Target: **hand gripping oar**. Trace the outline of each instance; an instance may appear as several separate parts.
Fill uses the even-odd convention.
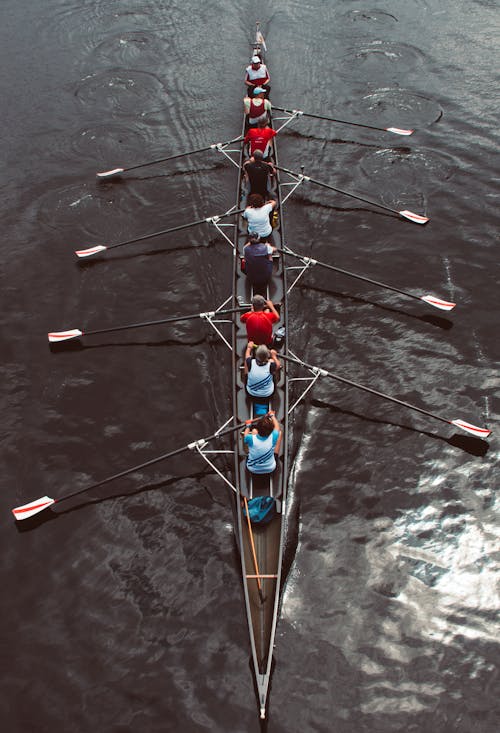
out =
[[[98,178],[103,179],[115,176],[119,174],[133,170],[184,157],[213,149],[221,148],[233,143],[237,142],[243,139],[241,136],[222,143],[216,143],[200,148],[173,155],[124,168],[119,167],[103,172],[95,173]]]
[[[421,413],[435,419],[448,424],[453,425],[479,438],[486,438],[490,435],[491,431],[487,429],[475,426],[460,419],[450,420],[441,416],[432,413],[419,407],[380,392],[361,384],[355,382],[328,371],[324,369],[313,366],[293,357],[278,354],[279,358],[294,362],[320,374],[320,376],[326,376],[341,382],[383,398],[410,409]]]
[[[405,129],[394,127],[379,127],[371,125],[353,122],[319,115],[311,113],[307,113],[300,110],[282,108],[273,104],[273,109],[275,109],[290,114],[318,119],[354,126],[381,131],[389,132],[404,136],[409,136],[415,131],[411,129]]]
[[[418,224],[426,224],[429,220],[429,218],[412,212],[408,210],[396,210],[383,204],[360,196],[343,190],[317,180],[303,174],[295,172],[283,167],[275,166],[277,168],[282,171],[286,172],[295,177],[304,179],[304,180],[345,195],[399,215],[404,218]]]
[[[208,442],[217,438],[236,431],[248,426],[250,423],[258,421],[259,417],[214,433],[209,436],[190,443],[182,447],[130,468],[108,477],[91,485],[67,494],[56,499],[46,496],[42,497],[27,504],[11,509],[16,520],[21,520],[26,519],[48,508],[56,503],[60,503],[66,500],[94,489],[112,481],[160,462],[189,450],[193,450],[198,447],[202,447]]]
[[[244,209],[232,211],[217,216],[203,218],[192,222],[145,235],[111,245],[99,245],[82,250],[74,251],[78,258],[86,258],[104,251],[109,250],[130,244],[139,242],[159,236],[193,227],[205,223],[216,222],[225,217],[240,214]]]
[[[421,300],[436,308],[447,311],[451,311],[456,305],[456,303],[446,301],[431,295],[427,295],[419,296],[383,283],[374,280],[364,276],[359,275],[320,261],[296,253],[287,248],[285,249],[276,249],[286,255],[290,255],[299,259],[305,264],[316,265],[374,285],[382,288],[387,289],[417,300]]]
[[[68,340],[82,337],[84,335],[92,335],[151,326],[203,318],[209,319],[221,315],[225,315],[241,311],[246,309],[246,307],[235,308],[216,311],[203,312],[184,316],[174,316],[162,319],[151,321],[141,322],[106,328],[94,330],[70,329],[65,331],[48,333],[48,341],[52,343],[57,343]]]

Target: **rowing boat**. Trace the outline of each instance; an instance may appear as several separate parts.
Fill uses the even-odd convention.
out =
[[[273,648],[279,609],[287,499],[288,466],[287,455],[288,423],[288,382],[286,366],[280,372],[270,404],[281,426],[283,449],[278,459],[278,467],[274,475],[254,476],[246,469],[246,456],[241,440],[234,440],[235,478],[234,510],[238,546],[240,551],[243,588],[250,640],[251,652],[261,719],[265,717],[271,673]],[[239,421],[254,418],[253,405],[245,390],[240,357],[244,353],[247,342],[245,325],[236,319],[233,328],[233,419]],[[247,237],[246,220],[240,215],[235,226],[234,255],[233,307],[250,302],[253,292],[248,280],[240,268],[240,260]],[[284,327],[287,333],[287,300],[286,269],[282,258],[275,257],[272,276],[266,297],[276,303],[281,303],[279,327]],[[273,517],[265,524],[253,524],[248,516],[247,501],[258,497],[273,497],[275,510]],[[278,181],[274,176],[270,183],[271,197],[277,201],[278,220],[273,232],[274,244],[280,247],[284,238],[284,224],[280,200],[280,189]],[[236,209],[244,209],[248,191],[242,167],[246,153],[244,144],[241,148]],[[263,58],[264,50],[258,28],[253,51]],[[268,160],[277,165],[276,137]],[[243,120],[243,136],[245,132],[245,114]]]

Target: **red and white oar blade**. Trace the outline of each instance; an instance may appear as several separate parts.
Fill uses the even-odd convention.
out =
[[[107,249],[107,247],[103,245],[100,245],[83,250],[74,251],[79,258],[83,258],[91,256]]]
[[[483,438],[487,438],[491,433],[491,431],[487,429],[475,426],[471,424],[460,419],[451,420],[450,423],[473,435],[477,437]]]
[[[405,129],[394,127],[389,127],[384,129],[387,131],[396,134],[404,136],[408,136],[412,134],[413,134],[414,130],[410,129]]]
[[[125,171],[125,169],[121,168],[116,168],[111,170],[103,172],[97,172],[96,175],[97,177],[102,178],[113,177],[111,176],[117,175]]]
[[[45,496],[27,504],[14,508],[12,512],[16,520],[20,521],[28,518],[44,510],[55,503],[57,501],[47,496]]]
[[[420,224],[426,224],[429,220],[429,218],[415,213],[408,210],[403,210],[398,212],[401,216],[415,223]]]
[[[52,332],[48,333],[48,338],[49,342],[53,343],[57,343],[63,341],[78,338],[83,335],[82,331],[78,329],[70,329],[70,330],[58,332]]]
[[[430,305],[442,310],[451,311],[456,305],[456,303],[448,302],[431,295],[421,296],[421,299]]]

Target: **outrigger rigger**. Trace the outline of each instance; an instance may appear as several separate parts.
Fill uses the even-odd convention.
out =
[[[191,451],[205,460],[227,485],[231,492],[235,531],[240,552],[242,581],[250,640],[251,655],[257,690],[260,717],[265,718],[267,714],[273,650],[279,613],[280,593],[283,582],[283,552],[288,501],[289,467],[288,462],[289,418],[295,408],[320,377],[329,377],[458,428],[480,439],[488,437],[490,431],[459,419],[450,420],[303,361],[293,353],[286,339],[281,348],[282,367],[273,393],[268,399],[255,401],[246,392],[242,357],[248,350],[245,328],[236,315],[247,308],[254,293],[240,265],[244,245],[247,240],[246,223],[241,215],[245,206],[248,189],[241,167],[249,152],[242,144],[235,150],[229,146],[242,140],[246,131],[244,118],[242,135],[226,143],[220,143],[143,164],[149,165],[207,150],[219,151],[239,170],[236,204],[223,214],[202,219],[114,245],[100,245],[76,252],[79,258],[102,254],[105,250],[138,242],[192,226],[212,224],[231,247],[234,266],[232,294],[218,308],[203,313],[176,316],[100,329],[75,328],[50,332],[48,336],[51,345],[110,332],[200,318],[212,327],[231,351],[233,368],[232,391],[233,415],[214,433],[140,464],[114,474],[88,486],[55,498],[45,496],[11,510],[16,520],[25,520],[57,504],[184,452]],[[456,305],[430,295],[416,295],[295,253],[286,243],[283,212],[287,200],[301,184],[311,182],[339,191],[331,186],[278,166],[275,137],[270,157],[278,172],[271,185],[271,194],[278,204],[272,243],[277,247],[271,279],[263,295],[281,306],[278,325],[288,333],[288,298],[299,279],[315,264],[418,300],[442,310],[451,310]],[[248,470],[246,452],[239,433],[253,428],[261,419],[261,412],[278,420],[282,433],[282,448],[277,458],[277,471],[272,474],[257,475]],[[278,132],[301,114],[296,110],[283,110],[285,117],[279,118],[273,113],[270,122]],[[220,454],[232,457],[234,469],[229,479],[213,462]],[[252,52],[263,59],[266,48],[258,24]],[[142,165],[121,167],[97,174],[99,178],[110,178]],[[232,449],[211,449],[211,443],[230,436],[234,439]],[[301,394],[289,406],[289,390],[296,382],[305,382]],[[307,369],[309,376],[292,378],[288,372],[297,366]],[[413,213],[395,212],[416,223],[426,223],[405,215]],[[401,135],[409,133],[398,128],[386,128]],[[231,328],[231,335],[228,339],[222,331]],[[235,223],[220,221],[237,216]],[[227,229],[233,229],[233,236],[228,236]],[[288,284],[289,273],[295,278]]]

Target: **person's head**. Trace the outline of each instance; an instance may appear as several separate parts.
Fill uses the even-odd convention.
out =
[[[262,150],[258,150],[258,149],[254,151],[253,156],[254,160],[257,161],[262,161],[264,156]]]
[[[266,90],[261,87],[255,87],[253,91],[253,95],[263,97],[264,94],[265,96]]]
[[[264,118],[263,120],[260,120],[257,124],[258,128],[264,128],[267,126],[267,122]]]
[[[254,311],[262,311],[266,307],[267,303],[265,299],[262,295],[258,294],[252,297],[251,303]]]
[[[269,415],[264,415],[255,425],[259,435],[263,437],[268,437],[272,432],[274,428],[274,424],[272,419]]]
[[[257,208],[264,206],[264,199],[262,195],[257,193],[249,194],[247,202],[250,207]]]
[[[270,352],[266,345],[261,345],[256,348],[255,354],[256,360],[261,363],[267,363],[270,357]]]
[[[261,62],[260,56],[254,55],[251,60],[251,63],[253,68],[257,68],[260,66]]]
[[[249,235],[249,243],[251,244],[255,244],[260,243],[261,239],[260,235],[255,233],[253,233]]]

